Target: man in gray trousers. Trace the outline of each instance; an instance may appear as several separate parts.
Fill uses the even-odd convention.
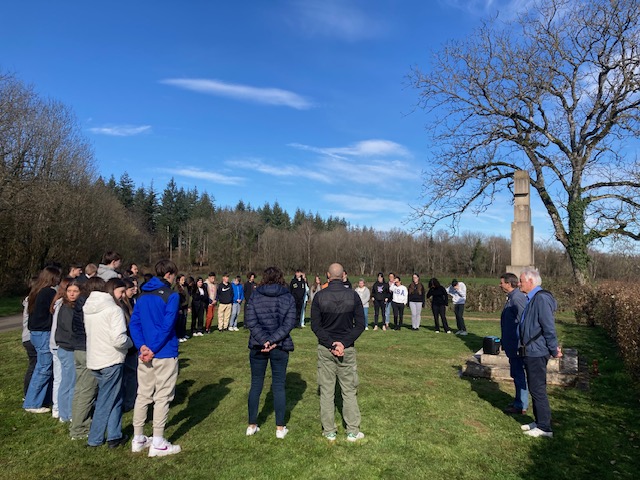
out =
[[[337,431],[335,419],[335,391],[336,379],[340,384],[343,402],[343,418],[347,426],[347,440],[353,442],[363,439],[364,435],[360,430],[360,413],[357,401],[358,375],[354,343],[364,330],[365,324],[363,306],[357,293],[351,289],[344,288],[342,278],[344,270],[341,264],[335,263],[328,268],[329,285],[314,296],[311,311],[311,327],[318,339],[318,380],[320,395],[320,414],[324,437],[331,441],[336,441]]]

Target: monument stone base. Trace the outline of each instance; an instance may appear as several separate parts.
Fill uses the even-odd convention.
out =
[[[503,350],[497,355],[485,355],[481,349],[466,362],[462,369],[462,375],[476,377],[487,378],[499,382],[511,382],[513,381],[510,375],[509,360]],[[574,386],[578,383],[579,375],[579,370],[578,353],[576,349],[563,349],[563,357],[559,358],[550,358],[547,367],[547,383],[551,385],[567,386]]]

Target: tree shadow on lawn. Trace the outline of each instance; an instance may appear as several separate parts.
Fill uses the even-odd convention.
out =
[[[638,389],[625,371],[613,342],[601,331],[574,325],[563,326],[565,345],[578,349],[580,356],[600,359],[600,377],[592,378],[590,391],[583,391],[573,387],[549,386],[548,390],[552,413],[553,438],[532,438],[522,435],[522,441],[529,444],[530,461],[523,463],[518,477],[523,479],[594,478],[601,479],[637,478],[637,466],[640,462],[640,414],[637,407]],[[480,398],[497,408],[501,409],[513,400],[512,396],[500,390],[498,383],[488,379],[463,376]],[[513,417],[516,422],[522,424],[534,421],[531,401],[528,415]],[[520,434],[517,423],[513,427]],[[515,388],[509,383],[511,391]]]
[[[196,426],[209,416],[217,407],[223,398],[227,396],[230,392],[229,384],[234,380],[230,378],[223,378],[216,384],[210,384],[203,387],[199,390],[188,396],[188,403],[183,409],[168,422],[167,427],[174,425],[180,424],[177,430],[173,433],[169,439],[170,442],[175,442],[192,428]]]
[[[291,413],[299,401],[300,402],[307,387],[307,383],[302,378],[300,374],[296,372],[288,372],[286,376],[286,398],[287,400],[285,416],[285,424],[289,423]],[[273,392],[271,388],[266,396],[264,405],[258,416],[257,421],[259,425],[263,424],[269,415],[274,411],[273,400]]]
[[[483,348],[484,337],[482,337],[472,333],[469,333],[465,336],[458,336],[471,352],[475,354],[477,351]]]
[[[514,401],[514,397],[500,390],[499,384],[489,379],[461,375],[461,379],[465,380],[470,384],[471,388],[478,396],[480,398],[501,411]],[[453,367],[459,372],[461,368],[458,364],[451,367]],[[517,418],[526,416],[516,416]]]

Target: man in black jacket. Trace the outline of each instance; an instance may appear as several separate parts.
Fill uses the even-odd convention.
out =
[[[360,413],[357,400],[358,375],[354,343],[364,330],[365,326],[363,306],[357,293],[353,290],[344,287],[342,281],[344,268],[340,264],[334,263],[328,269],[329,285],[314,296],[311,311],[311,327],[318,339],[318,379],[320,394],[320,413],[324,436],[330,441],[336,441],[337,431],[335,420],[335,389],[336,379],[340,381],[343,403],[343,417],[347,427],[347,441],[355,442],[365,437],[360,430]]]

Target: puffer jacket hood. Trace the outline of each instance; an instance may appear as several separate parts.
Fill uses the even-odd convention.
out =
[[[289,293],[289,290],[285,286],[276,284],[270,284],[266,285],[261,285],[255,290],[259,293],[268,297],[278,297]]]
[[[83,307],[85,314],[95,314],[103,311],[110,307],[117,306],[112,296],[105,292],[93,291],[89,296]]]
[[[141,290],[149,292],[159,289],[163,287],[166,287],[170,289],[170,286],[166,283],[160,278],[155,276],[141,286]]]

